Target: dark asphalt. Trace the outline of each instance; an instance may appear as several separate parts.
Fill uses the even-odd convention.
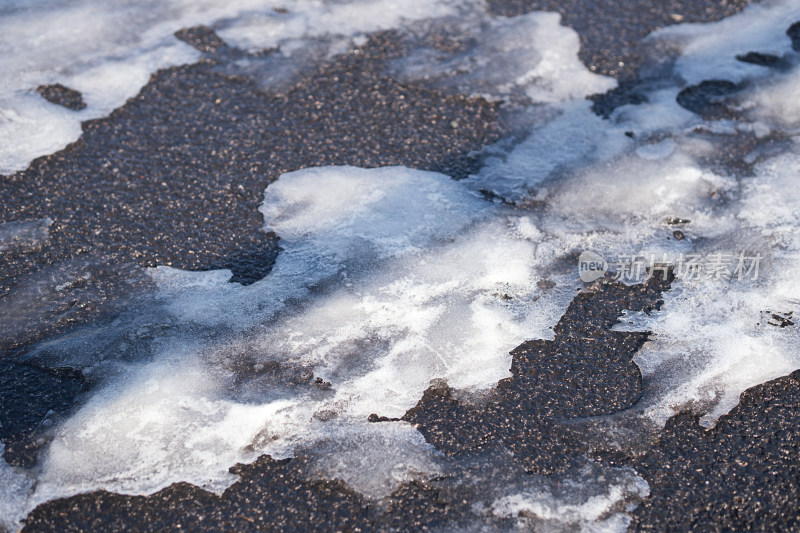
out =
[[[69,413],[86,387],[78,372],[19,364],[15,359],[37,341],[87,323],[112,318],[142,266],[170,265],[186,269],[232,268],[235,282],[249,283],[266,275],[280,250],[277,236],[264,233],[258,209],[266,186],[284,172],[315,165],[348,164],[367,167],[394,164],[445,172],[458,179],[481,164],[470,154],[499,138],[505,131],[496,105],[399,83],[381,74],[384,62],[403,51],[392,33],[374,35],[361,51],[322,65],[280,95],[263,93],[245,72],[237,72],[230,60],[241,55],[202,27],[179,32],[179,36],[207,54],[198,64],[158,71],[141,93],[107,118],[84,123],[82,138],[59,153],[36,160],[29,169],[0,179],[0,222],[52,217],[49,241],[38,248],[13,250],[0,256],[0,302],[9,307],[16,292],[38,291],[52,298],[46,306],[13,309],[17,319],[0,342],[0,437],[7,446],[5,459],[20,466],[34,466],[49,421]],[[468,460],[491,462],[500,449],[514,451],[514,469],[546,475],[567,471],[581,455],[607,465],[631,465],[649,482],[651,491],[634,514],[633,529],[798,530],[800,479],[799,423],[800,375],[796,374],[750,389],[738,407],[707,432],[689,414],[673,417],[649,452],[626,455],[608,450],[569,420],[618,412],[635,404],[641,393],[641,376],[632,359],[647,334],[609,331],[621,310],[654,309],[668,284],[653,282],[635,287],[598,283],[578,294],[556,328],[556,340],[528,342],[514,350],[512,372],[480,406],[463,404],[446,384],[435,385],[403,418],[416,424],[429,442],[446,454],[456,472]],[[220,497],[182,482],[151,496],[127,496],[98,492],[45,503],[27,519],[25,531],[164,531],[181,527],[196,530],[416,530],[468,522],[475,489],[448,479],[403,485],[386,503],[369,502],[338,481],[308,481],[306,460],[302,455],[286,462],[263,457],[253,464],[233,468],[242,478]],[[651,29],[681,20],[715,20],[742,8],[744,1],[627,2],[491,0],[492,11],[506,16],[540,8],[557,12],[581,35],[581,59],[596,72],[617,76],[624,82],[622,89],[597,100],[599,113],[636,97],[634,86],[642,60],[639,42]],[[43,97],[74,107],[83,101],[67,88],[40,87]],[[90,275],[55,295],[54,287],[79,271]]]
[[[752,388],[742,394],[739,405],[721,418],[713,429],[706,430],[700,426],[696,417],[685,413],[669,419],[657,445],[635,468],[650,484],[651,494],[634,513],[634,529],[638,531],[800,531],[800,370],[789,375]]]

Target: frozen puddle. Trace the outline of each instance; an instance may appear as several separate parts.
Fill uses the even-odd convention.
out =
[[[37,470],[25,473],[1,464],[0,477],[11,488],[0,507],[13,521],[47,499],[100,488],[127,493],[149,493],[181,480],[219,492],[236,479],[227,468],[266,453],[278,458],[316,449],[316,475],[340,478],[370,498],[383,498],[404,481],[433,477],[445,469],[443,457],[406,423],[367,424],[370,413],[397,418],[414,405],[434,378],[479,395],[509,374],[510,350],[529,338],[547,338],[581,283],[571,259],[590,249],[624,272],[641,257],[674,264],[680,273],[658,314],[624,316],[617,328],[656,333],[635,358],[645,376],[645,396],[630,414],[662,424],[679,409],[694,409],[708,426],[733,407],[744,389],[800,368],[797,329],[770,316],[795,317],[800,310],[800,196],[798,192],[800,113],[796,90],[800,59],[785,31],[791,21],[800,20],[800,8],[790,2],[765,2],[719,23],[677,26],[649,37],[655,50],[674,50],[657,82],[642,86],[649,102],[617,109],[607,121],[593,115],[585,96],[610,89],[613,81],[593,74],[577,63],[577,37],[552,14],[536,13],[514,18],[488,18],[481,6],[429,3],[398,13],[377,2],[301,3],[292,16],[239,1],[221,13],[202,3],[176,4],[167,23],[141,7],[140,40],[119,37],[120,54],[141,73],[196,56],[168,36],[179,27],[221,19],[220,33],[229,43],[254,48],[280,45],[290,55],[325,33],[319,17],[342,19],[347,40],[378,29],[401,27],[418,47],[389,67],[400,78],[513,102],[531,129],[521,142],[488,148],[485,167],[465,181],[398,166],[368,170],[349,167],[311,168],[283,175],[266,190],[262,210],[266,228],[280,235],[282,250],[269,277],[246,287],[229,282],[229,271],[187,272],[161,266],[150,271],[158,289],[145,307],[132,309],[106,328],[81,331],[39,344],[27,357],[50,365],[79,367],[97,385],[85,404],[58,428]],[[516,519],[548,529],[624,530],[626,514],[649,489],[633,471],[588,464],[558,480],[528,476],[503,483],[475,474],[486,500],[472,506],[476,518]],[[33,63],[14,65],[27,85],[59,81],[79,90],[90,74],[126,91],[84,92],[88,109],[66,117],[17,87],[0,86],[5,124],[0,120],[0,136],[22,135],[25,112],[61,132],[45,135],[35,151],[4,143],[0,167],[13,170],[75,138],[78,118],[106,114],[144,83],[118,79],[121,71],[95,51],[92,39],[77,38],[71,58],[95,58],[62,74],[27,47]],[[443,28],[472,47],[438,56],[426,43],[425,30]],[[0,227],[0,243],[30,233],[45,238],[47,221]],[[709,78],[729,81],[726,94],[709,97],[691,89]],[[752,51],[780,57],[780,69],[735,59]],[[739,161],[720,161],[717,156],[726,146],[750,146]],[[75,17],[104,17],[108,8],[85,2]],[[28,11],[11,6],[3,24],[21,24]],[[699,116],[676,103],[693,97]],[[532,45],[515,49],[514,42],[529,33]],[[737,270],[740,260],[759,269]],[[697,256],[694,270],[685,268],[689,257]],[[324,54],[337,53],[336,38]]]
[[[66,482],[74,492],[102,485],[125,492],[154,491],[181,478],[211,489],[222,489],[235,478],[226,472],[231,465],[267,452],[277,457],[289,456],[296,446],[334,438],[351,439],[350,454],[338,458],[356,460],[376,454],[392,460],[383,479],[371,469],[368,495],[386,496],[392,480],[432,472],[438,455],[408,424],[397,424],[396,438],[368,439],[366,434],[377,431],[366,419],[372,412],[397,418],[416,403],[433,378],[442,378],[458,388],[484,390],[510,374],[511,349],[531,336],[546,338],[580,284],[567,274],[558,275],[548,263],[561,255],[560,241],[544,236],[529,216],[502,210],[445,175],[396,167],[366,170],[346,166],[288,173],[267,189],[263,210],[267,225],[282,236],[282,252],[268,277],[249,286],[227,283],[230,272],[185,272],[165,267],[152,270],[159,289],[156,307],[146,309],[147,324],[134,311],[109,328],[41,344],[28,357],[83,369],[88,378],[108,383],[60,427],[43,464],[37,494],[60,495]],[[323,378],[333,387],[309,393],[307,383],[313,375]],[[550,272],[559,289],[542,290],[537,271]],[[354,454],[356,444],[368,447]]]
[[[48,217],[42,219],[21,221],[4,222],[0,223],[0,252],[9,252],[34,250],[39,248],[49,240],[49,227],[53,224],[53,220]]]

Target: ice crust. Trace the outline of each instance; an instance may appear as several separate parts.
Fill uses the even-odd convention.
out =
[[[524,517],[520,522],[526,526],[532,526],[539,530],[554,531],[611,532],[626,531],[630,522],[624,511],[631,501],[646,497],[650,492],[646,482],[629,469],[612,469],[599,473],[597,466],[588,465],[575,477],[535,480],[524,490],[495,499],[491,504],[491,513],[497,517],[513,518]]]
[[[53,220],[48,217],[42,219],[4,222],[0,222],[0,253],[7,253],[33,250],[39,248],[49,240],[49,227],[53,224]]]
[[[166,22],[128,5],[137,22],[111,39],[118,46],[114,62],[93,46],[109,36],[66,36],[76,42],[63,73],[43,61],[49,40],[30,53],[32,67],[8,66],[26,85],[0,86],[3,116],[34,117],[0,124],[0,137],[24,123],[51,127],[34,150],[41,155],[75,138],[78,118],[105,114],[138,89],[153,69],[197,56],[169,36],[179,27],[218,20],[218,32],[230,43],[253,50],[278,46],[289,59],[328,31],[324,19],[337,20],[340,37],[357,46],[367,32],[400,27],[415,46],[389,68],[395,76],[440,88],[502,99],[523,118],[527,135],[487,149],[484,167],[466,180],[405,168],[316,167],[285,174],[267,188],[261,209],[266,228],[280,235],[282,250],[270,275],[247,287],[229,282],[229,271],[187,272],[161,266],[150,271],[158,290],[145,306],[133,308],[106,328],[84,330],[42,343],[28,355],[32,360],[81,368],[96,390],[74,415],[58,426],[33,485],[0,462],[0,476],[18,487],[2,498],[1,509],[28,509],[46,499],[98,488],[131,493],[153,492],[175,481],[189,481],[219,492],[235,479],[226,469],[266,452],[280,458],[302,453],[311,456],[312,476],[339,478],[370,498],[383,498],[403,481],[434,476],[448,467],[442,457],[405,423],[366,424],[369,413],[397,417],[414,405],[434,378],[479,395],[509,373],[510,350],[529,338],[547,338],[581,283],[569,259],[588,249],[610,259],[641,253],[674,262],[682,254],[761,254],[759,279],[677,279],[658,313],[624,315],[616,328],[655,333],[635,357],[646,381],[643,399],[627,414],[660,424],[679,410],[692,409],[708,427],[735,405],[742,390],[800,368],[797,326],[775,326],[772,314],[794,318],[800,310],[800,196],[798,192],[800,107],[795,87],[800,62],[784,32],[800,15],[796,2],[764,2],[716,24],[681,24],[650,36],[653,48],[675,51],[675,62],[656,66],[667,72],[658,86],[646,86],[647,103],[620,107],[606,120],[593,114],[584,96],[611,88],[612,82],[579,66],[576,35],[547,12],[499,19],[476,13],[482,4],[412,3],[407,8],[376,2],[301,2],[288,14],[241,1],[219,10],[205,3],[175,4]],[[627,510],[649,491],[633,472],[592,465],[569,475],[570,491],[558,491],[552,480],[527,477],[511,487],[485,479],[486,501],[474,507],[476,520],[517,520],[546,529],[625,530]],[[714,77],[742,84],[727,104],[736,112],[733,119],[706,120],[676,104],[680,90]],[[78,113],[57,109],[26,92],[33,85],[54,80],[84,91],[89,107]],[[758,147],[737,166],[717,163],[714,157],[738,139]],[[751,51],[775,54],[788,62],[783,70],[743,63],[734,56]],[[429,32],[444,31],[466,46],[444,54],[426,43]],[[21,168],[33,156],[3,143],[0,168]],[[75,17],[114,17],[114,9],[83,2],[68,8]],[[12,4],[0,25],[21,24],[32,14]],[[103,69],[118,82],[80,84],[94,69]],[[331,383],[330,392],[311,391],[306,385],[313,375]],[[668,226],[667,217],[692,221]],[[339,52],[331,39],[326,54]],[[19,33],[14,43],[31,43]],[[531,41],[514,46],[527,33]]]

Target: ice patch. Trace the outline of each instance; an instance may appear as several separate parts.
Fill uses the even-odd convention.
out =
[[[328,428],[329,439],[314,445],[309,475],[323,479],[340,479],[364,495],[377,499],[389,496],[399,484],[416,480],[425,480],[442,473],[443,469],[440,465],[443,456],[425,441],[421,434],[407,424],[366,423],[355,432],[352,427],[347,427],[340,433],[335,426]],[[404,442],[404,446],[398,446],[398,442]]]
[[[649,488],[646,482],[631,472],[617,483],[608,484],[607,480],[601,480],[600,484],[605,492],[597,495],[590,496],[584,500],[562,495],[558,497],[547,491],[531,491],[519,493],[501,498],[492,503],[492,513],[499,517],[516,518],[524,524],[533,523],[543,530],[562,530],[566,528],[576,531],[591,532],[626,532],[631,520],[624,514],[626,501],[632,497],[643,498],[649,494]],[[587,489],[587,478],[566,482]]]
[[[666,158],[673,153],[676,147],[675,141],[671,139],[666,139],[652,144],[642,145],[636,148],[636,154],[640,157],[644,159],[654,160]]]
[[[81,132],[80,122],[105,115],[135,95],[158,68],[195,61],[200,55],[187,45],[176,40],[171,34],[195,16],[179,9],[166,16],[174,6],[151,2],[150,9],[135,9],[123,4],[105,4],[87,1],[66,4],[15,2],[6,5],[0,24],[0,69],[4,74],[0,84],[0,173],[7,174],[25,168],[31,159],[57,151],[78,138]],[[39,85],[58,83],[82,92],[87,108],[76,112],[49,103],[33,92]]]
[[[236,479],[227,469],[242,458],[242,451],[264,427],[265,420],[276,420],[287,403],[278,401],[263,405],[251,405],[227,401],[216,394],[222,378],[212,370],[192,361],[175,346],[169,360],[161,360],[143,367],[113,388],[108,388],[97,394],[73,417],[62,426],[48,451],[48,457],[37,490],[37,499],[47,499],[51,484],[60,487],[51,494],[92,490],[99,485],[112,486],[123,492],[153,492],[170,484],[177,477],[211,490],[222,490]]]
[[[212,25],[219,22],[221,35],[232,44],[253,50],[276,47],[288,55],[324,36],[352,37],[401,25],[411,20],[455,14],[457,2],[450,0],[405,2],[401,4],[385,0],[322,1],[308,0],[292,2],[289,10],[279,0],[237,0],[220,3],[214,0],[147,0],[136,4],[87,0],[73,2],[12,0],[0,7],[0,70],[4,75],[0,81],[0,174],[9,174],[25,168],[33,158],[58,151],[79,137],[82,121],[105,116],[139,92],[153,73],[162,68],[193,62],[200,58],[200,53],[173,36],[176,31],[201,24]],[[87,107],[80,111],[71,111],[45,101],[34,92],[39,85],[59,83],[82,93]],[[327,42],[324,53],[336,53],[336,47]]]
[[[470,468],[468,459],[455,487],[473,484],[479,499],[473,505],[473,512],[487,520],[491,530],[507,530],[510,526],[518,529],[544,531],[622,532],[627,530],[630,520],[626,513],[636,507],[650,492],[647,483],[629,468],[612,467],[586,460],[579,461],[564,472],[547,476],[526,473],[519,475],[505,470],[502,457],[490,456],[473,459],[489,463],[484,468]],[[500,520],[503,526],[496,526]]]
[[[755,174],[744,187],[738,209],[736,230],[743,233],[740,243],[764,258],[760,279],[741,282],[734,276],[730,281],[711,279],[694,280],[666,295],[664,308],[644,326],[657,336],[638,353],[636,360],[646,377],[652,377],[655,385],[664,395],[650,410],[651,415],[662,425],[675,409],[690,408],[703,415],[701,422],[709,426],[738,403],[739,394],[748,388],[787,374],[800,367],[800,357],[794,347],[800,339],[797,328],[776,326],[769,323],[772,313],[779,313],[794,316],[800,309],[800,282],[796,273],[800,267],[800,239],[796,236],[800,218],[796,206],[800,204],[800,197],[793,183],[800,168],[800,160],[795,154],[784,154],[758,165]]]
[[[20,469],[12,467],[2,458],[5,448],[4,444],[0,441],[0,484],[3,488],[3,492],[0,498],[0,530],[15,531],[18,527],[18,522],[26,516],[27,498],[32,489],[35,482],[33,478]]]
[[[435,22],[411,27],[411,33],[417,38],[412,53],[393,62],[391,72],[402,79],[423,83],[463,94],[478,95],[494,100],[524,96],[537,103],[556,103],[578,99],[590,94],[603,93],[617,85],[614,79],[591,73],[578,59],[579,41],[576,33],[560,24],[560,15],[553,13],[532,12],[521,16],[488,18],[483,14],[445,18]],[[446,35],[450,42],[443,44],[435,42],[436,36]]]
[[[560,25],[560,16],[552,13],[532,13],[517,17],[488,17],[482,2],[418,1],[399,3],[383,0],[324,1],[302,0],[287,8],[278,0],[238,0],[221,5],[213,0],[149,2],[133,7],[123,4],[104,4],[89,0],[67,4],[43,2],[32,5],[16,0],[6,7],[0,25],[0,67],[6,74],[0,84],[0,173],[7,174],[23,169],[33,158],[58,151],[80,136],[82,121],[105,116],[136,94],[156,70],[198,60],[199,53],[173,36],[177,30],[201,24],[213,26],[227,43],[252,52],[273,48],[277,52],[257,61],[263,63],[259,82],[265,87],[281,90],[300,72],[312,65],[364,43],[364,34],[398,28],[419,39],[409,57],[396,61],[391,71],[399,77],[469,94],[481,94],[491,99],[524,97],[536,102],[552,103],[569,101],[613,88],[615,80],[588,72],[577,58],[579,44],[576,32]],[[40,85],[58,83],[81,92],[88,107],[80,111],[68,110],[44,100],[33,91]],[[429,31],[450,33],[463,42],[454,53],[431,48],[423,34]],[[252,60],[241,59],[239,66],[247,71]]]
[[[370,169],[330,167],[287,173],[267,189],[263,209],[266,225],[281,234],[283,250],[268,278],[246,287],[229,283],[229,271],[188,272],[162,267],[154,269],[156,307],[130,312],[109,328],[42,344],[29,358],[81,368],[102,389],[58,430],[43,463],[34,501],[102,486],[120,492],[154,491],[182,479],[216,490],[232,482],[226,468],[266,452],[280,458],[315,444],[337,450],[349,442],[387,446],[385,469],[372,482],[340,465],[372,452],[321,459],[317,466],[376,497],[387,494],[404,480],[436,472],[436,465],[415,429],[390,427],[394,440],[363,425],[372,412],[397,418],[416,403],[433,378],[441,378],[462,389],[482,391],[509,375],[510,350],[532,336],[546,338],[580,282],[548,266],[564,254],[563,244],[537,229],[535,220],[487,201],[470,188],[443,175],[397,167]],[[317,391],[312,376],[331,382]],[[551,285],[543,284],[539,271],[548,270]]]
[[[792,72],[784,75],[769,83],[762,89],[756,91],[753,97],[756,108],[769,122],[777,123],[793,135],[800,134],[800,107],[796,106],[797,88],[800,83],[800,70],[796,69]],[[762,136],[767,134],[769,127],[765,124],[761,124]]]
[[[573,169],[586,167],[591,161],[603,161],[623,152],[632,142],[620,131],[612,127],[610,132],[608,122],[590,112],[590,102],[582,99],[558,106],[553,110],[557,117],[536,128],[508,154],[488,158],[482,169],[475,175],[468,178],[475,188],[488,191],[508,201],[520,203],[532,198],[539,200],[543,198],[539,191],[546,192],[546,182],[567,175]]]
[[[310,0],[293,1],[287,8],[279,2],[268,2],[271,6],[265,8],[265,2],[251,2],[250,10],[241,16],[229,19],[220,23],[219,35],[234,46],[251,51],[256,51],[269,48],[280,48],[284,54],[291,55],[295,50],[303,48],[308,38],[326,35],[351,36],[358,40],[363,39],[363,34],[396,28],[415,20],[442,17],[455,14],[475,2],[455,2],[451,0],[408,0],[401,3],[383,0],[328,1]]]
[[[27,251],[40,248],[49,240],[49,227],[53,224],[53,220],[48,217],[36,220],[4,222],[0,224],[0,252],[23,251]]]
[[[75,306],[75,301],[92,302],[103,302],[106,296],[94,282],[98,278],[116,275],[124,278],[132,289],[136,283],[136,273],[134,268],[115,266],[113,272],[106,266],[78,258],[47,265],[43,265],[37,270],[16,278],[8,293],[3,296],[0,308],[0,323],[2,323],[2,342],[12,344],[22,339],[32,331],[59,323],[68,323],[76,312],[80,312],[80,307]],[[35,220],[27,229],[32,229],[37,240],[47,232],[47,222]],[[12,254],[25,248],[12,248],[8,253]],[[36,249],[43,245],[41,241],[32,246]]]
[[[768,69],[762,66],[740,61],[735,57],[753,52],[792,57],[791,40],[786,34],[788,27],[800,18],[800,7],[796,2],[772,0],[765,2],[750,4],[740,13],[713,23],[689,23],[671,26],[654,32],[648,39],[661,42],[680,51],[674,68],[689,86],[707,80],[720,79],[737,82],[747,78],[764,74]]]

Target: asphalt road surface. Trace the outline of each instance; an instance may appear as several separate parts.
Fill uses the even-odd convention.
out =
[[[231,268],[236,282],[251,283],[268,273],[281,247],[276,235],[263,232],[259,208],[265,187],[282,173],[315,165],[404,166],[439,171],[461,179],[482,163],[469,154],[499,139],[506,131],[497,106],[480,99],[449,95],[389,78],[381,66],[402,52],[402,43],[392,32],[373,34],[359,55],[339,56],[315,69],[282,94],[267,94],[232,64],[245,53],[228,47],[208,29],[194,28],[178,35],[205,53],[199,63],[158,71],[138,95],[108,117],[84,123],[82,138],[58,153],[35,160],[29,168],[1,180],[0,220],[53,218],[49,241],[41,247],[0,255],[0,298],[39,280],[83,269],[92,275],[48,307],[16,310],[19,316],[0,343],[0,437],[6,445],[5,458],[12,466],[35,467],[43,445],[37,427],[45,413],[67,414],[90,386],[76,370],[20,364],[17,358],[38,340],[114,314],[115,302],[132,291],[131,278],[147,284],[140,267],[168,265],[191,270]],[[468,478],[472,472],[464,463],[491,465],[498,455],[512,451],[514,468],[541,476],[569,470],[587,452],[602,463],[633,467],[650,485],[650,493],[633,513],[632,530],[796,530],[800,529],[800,372],[750,389],[737,407],[708,432],[690,415],[676,415],[635,454],[588,447],[580,427],[569,422],[583,417],[620,411],[637,403],[642,391],[642,376],[632,359],[648,334],[610,331],[622,310],[656,309],[670,281],[653,281],[633,287],[602,281],[577,294],[556,328],[555,340],[527,342],[513,351],[512,377],[500,382],[483,405],[467,405],[446,384],[432,386],[404,416]],[[305,457],[277,461],[265,455],[251,465],[230,465],[240,479],[219,496],[182,482],[149,496],[129,496],[100,491],[44,503],[26,519],[24,531],[302,530],[427,530],[454,524],[471,525],[469,484],[444,480],[406,483],[380,506],[337,481],[307,481]],[[643,63],[639,41],[653,29],[678,22],[716,20],[743,8],[745,1],[693,0],[689,1],[489,0],[492,12],[508,16],[535,10],[558,11],[581,38],[581,59],[591,70],[619,78],[622,89],[596,99],[599,114],[635,98],[638,68]],[[42,88],[43,96],[67,106],[80,106],[80,96],[66,88]],[[378,413],[372,419],[377,425],[386,420]]]

